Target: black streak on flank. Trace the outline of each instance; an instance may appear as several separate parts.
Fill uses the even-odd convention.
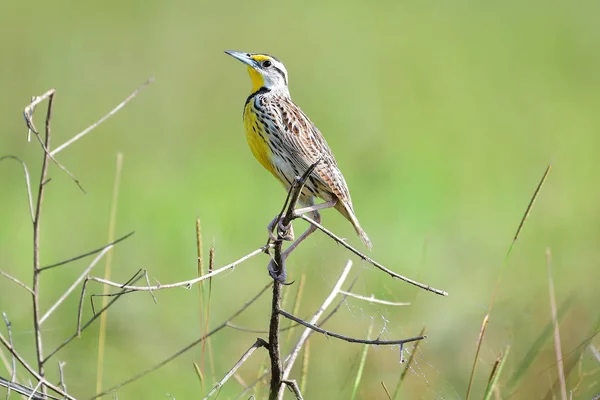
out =
[[[263,141],[264,143],[268,145],[268,142],[267,141],[261,132],[257,132],[260,137]]]

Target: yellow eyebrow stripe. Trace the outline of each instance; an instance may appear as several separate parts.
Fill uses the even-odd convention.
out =
[[[253,55],[250,57],[256,61],[262,61],[270,59],[270,57],[265,55],[257,54],[259,55]]]

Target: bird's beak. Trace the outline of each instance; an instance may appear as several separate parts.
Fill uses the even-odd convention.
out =
[[[241,52],[229,50],[226,50],[225,53],[248,65],[254,68],[256,65],[256,61],[250,57],[248,53]]]

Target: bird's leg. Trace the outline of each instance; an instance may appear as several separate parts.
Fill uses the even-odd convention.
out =
[[[285,262],[290,253],[303,241],[311,234],[317,229],[314,225],[310,224],[307,230],[286,249],[281,255],[281,261],[284,265],[282,268],[277,268],[276,264],[274,259],[271,260],[268,266],[268,271],[270,276],[274,279],[280,282],[285,282],[286,277],[285,273]],[[322,218],[317,210],[310,211],[315,222],[320,223]]]
[[[268,230],[270,240],[273,241],[277,240],[277,235],[273,234],[277,224],[278,233],[282,234],[281,239],[288,241],[293,241],[295,238],[292,225],[284,226],[279,214],[269,223],[267,228]],[[298,217],[301,215],[308,213],[317,213],[315,215],[319,216],[318,210],[334,207],[337,203],[337,198],[320,204],[314,204],[310,206],[296,209],[294,211],[294,217]],[[302,240],[316,229],[311,225],[307,231],[301,236]],[[279,222],[277,223],[278,218]]]
[[[317,230],[317,227],[310,223],[306,231],[287,248],[282,254],[282,258],[285,260],[292,251],[303,241],[311,234]],[[317,210],[311,210],[312,215],[315,222],[320,223],[321,221],[321,216]]]
[[[299,217],[301,215],[311,212],[317,212],[317,216],[318,214],[317,210],[325,209],[333,207],[337,204],[337,198],[333,198],[335,199],[322,203],[318,204],[314,204],[310,206],[294,210],[294,215],[295,217]]]

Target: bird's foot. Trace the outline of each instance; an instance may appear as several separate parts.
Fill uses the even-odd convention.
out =
[[[295,238],[293,228],[291,222],[288,226],[283,225],[283,221],[281,219],[278,224],[278,235],[282,240],[289,241],[293,241]]]
[[[282,257],[282,265],[278,266],[274,259],[271,260],[268,265],[268,272],[271,278],[283,285],[290,285],[294,283],[294,281],[290,282],[286,282],[286,277],[287,277],[285,265],[285,258]]]
[[[287,226],[283,225],[283,221],[281,220],[280,215],[278,215],[268,224],[267,229],[269,237],[269,241],[275,241],[281,238],[281,240],[292,241],[294,240],[294,235],[293,228],[291,224]],[[277,234],[274,232],[277,225]]]

